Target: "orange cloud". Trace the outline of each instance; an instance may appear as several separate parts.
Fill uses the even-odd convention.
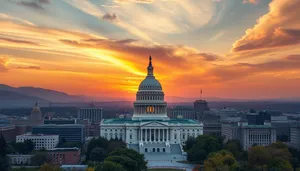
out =
[[[9,61],[9,59],[5,57],[0,57],[0,72],[3,72],[8,70],[7,66]]]
[[[300,15],[299,16],[300,0],[273,0],[269,5],[269,12],[263,16],[259,18],[256,25],[252,28],[247,30],[245,35],[240,39],[233,44],[232,52],[250,51],[254,50],[274,48],[287,46],[296,45],[300,43],[300,27],[299,23]]]

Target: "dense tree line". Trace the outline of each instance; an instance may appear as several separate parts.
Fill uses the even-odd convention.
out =
[[[17,142],[11,142],[9,145],[9,153],[26,154],[30,154],[34,150],[35,144],[30,140],[25,140],[24,142],[20,142],[16,143]]]
[[[231,140],[224,144],[222,137],[211,136],[205,135],[201,135],[200,137],[188,139],[184,148],[188,155],[187,158],[190,162],[204,164],[204,169],[208,171],[274,171],[288,171],[299,170],[300,162],[300,153],[298,150],[290,148],[285,144],[281,142],[277,142],[265,147],[263,146],[254,146],[248,149],[248,151],[243,150],[239,141],[235,140]]]
[[[132,149],[127,148],[125,143],[121,140],[113,139],[109,141],[101,137],[96,139],[92,139],[89,143],[87,148],[86,157],[87,161],[91,164],[95,171],[142,171],[147,169],[147,163],[144,158],[144,155],[139,153]]]
[[[0,136],[0,170],[3,171],[10,171],[11,169],[9,159],[7,155],[9,153],[9,149],[7,148],[9,148],[2,134]]]

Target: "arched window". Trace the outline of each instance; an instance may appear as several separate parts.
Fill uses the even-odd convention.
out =
[[[152,152],[155,152],[155,148],[154,147]]]
[[[165,148],[163,148],[163,152],[165,152]]]
[[[149,149],[145,148],[145,152],[148,152],[148,150]]]
[[[161,149],[157,148],[157,152],[160,152],[160,150]]]

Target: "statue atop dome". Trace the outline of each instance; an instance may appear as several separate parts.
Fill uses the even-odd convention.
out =
[[[149,61],[149,66],[152,66],[152,58],[150,54]]]

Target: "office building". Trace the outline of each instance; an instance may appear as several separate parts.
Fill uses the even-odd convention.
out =
[[[74,119],[70,120],[72,119],[53,119],[49,120],[44,120],[44,124],[75,124],[75,120]]]
[[[290,136],[290,146],[299,150],[300,150],[300,122],[298,121],[296,122],[292,124],[291,123]]]
[[[7,119],[0,119],[0,134],[2,134],[5,140],[9,142],[12,141],[14,141],[17,134],[17,131],[15,125],[11,124],[10,123]]]
[[[102,119],[102,108],[98,108],[93,105],[87,108],[80,108],[78,112],[78,118],[83,119],[87,119],[91,122],[100,122]]]
[[[55,135],[59,135],[59,140],[65,139],[68,142],[78,142],[83,143],[85,139],[85,129],[84,125],[78,124],[43,124],[45,125],[34,126],[32,130],[32,134],[36,134]]]
[[[207,101],[203,100],[196,100],[194,103],[194,107],[196,118],[197,120],[201,120],[201,119],[203,116],[205,112],[205,111],[209,111],[211,109],[209,109]]]
[[[266,121],[270,121],[271,119],[271,115],[268,113],[264,111],[262,111],[258,113],[254,112],[248,112],[246,115],[247,121],[248,119],[248,124],[251,125],[264,125],[265,120]]]
[[[235,123],[222,123],[222,134],[225,138],[225,143],[229,140],[239,140],[244,150],[246,150],[252,146],[255,145],[266,146],[276,142],[276,132],[275,128],[271,126],[271,123],[267,122],[263,125],[250,125],[246,122],[237,122],[239,123],[233,122]]]
[[[53,164],[60,165],[76,165],[80,163],[81,155],[80,149],[75,147],[71,147],[73,148],[54,148],[50,150],[47,151],[48,155],[52,160],[51,160]]]
[[[58,145],[59,141],[59,136],[57,135],[52,135],[34,134],[22,134],[24,135],[20,135],[16,136],[16,143],[23,142],[26,140],[31,140],[35,145],[34,149],[37,150],[44,149],[48,150],[54,148]]]
[[[192,119],[196,119],[196,115],[195,111],[192,107],[176,106],[175,107],[169,108],[168,109],[168,113],[167,113],[169,118],[179,118]]]

